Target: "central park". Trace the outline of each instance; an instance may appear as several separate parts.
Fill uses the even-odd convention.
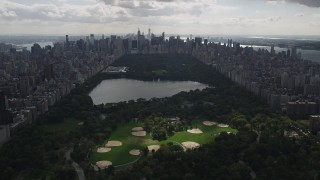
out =
[[[304,124],[292,120],[282,113],[270,108],[258,98],[219,73],[211,66],[202,63],[190,55],[176,54],[166,54],[164,55],[126,55],[115,61],[111,66],[118,67],[127,67],[129,71],[118,73],[100,73],[73,89],[71,93],[58,102],[45,114],[40,117],[38,121],[18,131],[10,141],[1,147],[0,156],[1,177],[8,179],[22,177],[26,179],[77,179],[78,177],[72,164],[77,163],[87,179],[255,179],[311,179],[318,177],[320,168],[319,159],[320,149],[317,138],[313,136],[307,137],[294,128],[307,129]],[[125,83],[133,81],[144,82],[152,82],[155,88],[150,91],[143,91],[129,89],[125,86],[113,89],[116,95],[110,92],[101,94],[108,97],[117,96],[118,101],[102,102],[103,97],[99,96],[93,97],[92,92],[102,86],[103,82],[108,82],[118,80]],[[180,87],[179,93],[174,91],[170,94],[147,97],[147,93],[163,92],[160,82],[168,82],[171,88],[172,82],[186,82],[189,90],[185,90],[181,84],[175,85]],[[131,98],[125,100],[120,92],[125,92],[126,96]],[[201,86],[201,89],[195,88],[189,89],[189,86],[196,87]],[[72,156],[66,159],[67,151]],[[106,88],[110,88],[110,84],[106,83]],[[133,98],[133,95],[144,95]],[[297,136],[289,136],[296,132]]]
[[[143,124],[138,122],[134,122],[128,123],[120,127],[112,133],[110,137],[106,142],[102,143],[100,147],[95,148],[90,158],[93,164],[96,164],[100,162],[108,162],[111,166],[111,162],[115,167],[122,167],[131,163],[140,158],[141,153],[145,152],[144,150],[146,147],[149,151],[153,152],[159,149],[163,145],[171,144],[171,148],[173,145],[177,145],[176,150],[178,151],[190,149],[191,150],[198,147],[202,144],[206,144],[211,143],[215,136],[219,135],[221,132],[232,133],[236,132],[235,130],[230,128],[226,125],[220,124],[214,122],[208,121],[202,121],[205,123],[200,123],[200,121],[194,121],[191,126],[195,128],[187,130],[176,132],[165,140],[154,140],[151,135],[152,134],[144,132]],[[110,144],[110,142],[120,142],[114,145]],[[105,166],[100,166],[100,168],[105,168]],[[174,123],[174,121],[172,122],[168,121],[168,123]],[[135,150],[138,153],[134,153]]]

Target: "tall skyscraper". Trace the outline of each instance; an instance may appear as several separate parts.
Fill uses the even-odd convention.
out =
[[[196,37],[195,40],[195,44],[199,46],[201,46],[202,42],[202,38],[200,37]]]
[[[2,111],[7,109],[8,108],[8,104],[7,97],[2,90],[1,92],[0,90],[0,109],[1,113]]]
[[[208,39],[204,39],[204,45],[207,46],[208,44]]]
[[[29,95],[30,91],[29,79],[28,76],[20,76],[19,87],[20,85],[20,93],[22,97],[25,97]]]
[[[66,44],[69,44],[69,38],[67,34],[66,37]]]
[[[149,27],[148,32],[148,38],[150,41],[151,37],[151,29]]]
[[[271,45],[271,54],[275,54],[275,52],[274,45]]]
[[[8,103],[6,95],[5,96],[4,92],[0,91],[0,124],[6,124],[7,118],[7,113]]]
[[[289,48],[287,51],[287,58],[291,57],[291,52]]]
[[[85,40],[86,46],[86,51],[90,51],[90,43],[89,36],[86,36],[86,42]]]
[[[90,45],[94,45],[94,39],[95,41],[94,37],[94,34],[90,34]]]
[[[46,65],[45,68],[44,72],[45,78],[46,79],[49,81],[49,80],[54,79],[53,64],[48,64],[50,65]]]
[[[298,57],[297,56],[297,48],[296,47],[292,47],[291,57],[292,56],[294,58]]]

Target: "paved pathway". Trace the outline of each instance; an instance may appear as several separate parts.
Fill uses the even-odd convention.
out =
[[[83,170],[80,166],[80,165],[73,161],[71,157],[72,156],[70,156],[73,151],[73,148],[70,148],[70,150],[69,148],[65,154],[65,158],[68,160],[72,161],[72,165],[74,168],[77,174],[78,174],[79,180],[85,180],[85,175]]]

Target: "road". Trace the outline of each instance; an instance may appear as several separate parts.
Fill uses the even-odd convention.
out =
[[[72,165],[74,168],[77,174],[78,174],[79,180],[85,180],[85,175],[83,170],[80,166],[80,165],[73,161],[71,157],[71,153],[73,152],[73,148],[70,148],[70,150],[69,148],[65,154],[65,158],[68,160],[72,161]]]

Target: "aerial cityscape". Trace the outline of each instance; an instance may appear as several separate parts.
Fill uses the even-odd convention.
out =
[[[160,0],[141,1],[131,0],[70,0],[48,1],[5,0],[0,3],[0,175],[5,179],[220,179],[317,179],[320,175],[320,63],[320,2],[312,0],[262,0],[258,1],[240,0],[212,1],[204,0],[186,1],[174,0],[170,1]]]

